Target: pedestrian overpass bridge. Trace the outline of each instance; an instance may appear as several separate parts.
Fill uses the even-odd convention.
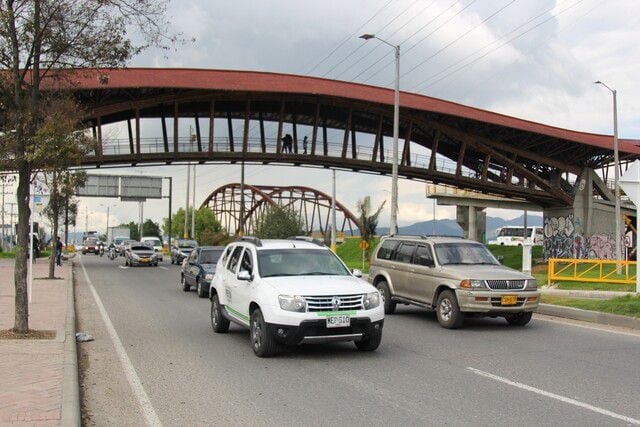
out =
[[[48,87],[71,92],[84,108],[84,122],[95,137],[95,149],[82,160],[82,167],[100,167],[186,163],[229,163],[242,162],[332,168],[385,175],[391,173],[393,120],[393,91],[385,88],[304,76],[260,72],[194,69],[132,68],[108,70],[81,70],[60,80],[49,79]],[[613,159],[613,137],[557,128],[416,94],[402,92],[400,98],[399,176],[404,178],[447,185],[532,203],[543,208],[568,207],[573,204],[575,182],[584,170],[596,170],[605,182]],[[623,165],[640,157],[640,141],[620,139],[619,149]],[[292,153],[283,151],[282,139],[287,133],[293,137]],[[606,198],[606,187],[594,186],[595,196]],[[305,154],[302,144],[303,136],[308,136],[308,146]]]

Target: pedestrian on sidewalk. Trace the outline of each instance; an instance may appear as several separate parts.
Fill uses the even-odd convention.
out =
[[[61,256],[63,247],[63,245],[61,241],[60,236],[57,236],[55,246],[55,262],[57,266],[62,266],[61,260]]]

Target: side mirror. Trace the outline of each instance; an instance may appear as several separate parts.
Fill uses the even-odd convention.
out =
[[[252,281],[252,276],[249,271],[243,270],[241,270],[237,275],[237,279],[241,281]]]
[[[431,268],[434,267],[435,267],[435,263],[433,259],[429,257],[424,256],[420,256],[419,261],[420,265],[426,266]]]
[[[503,255],[499,255],[498,257],[497,255],[497,259],[500,264],[503,264],[504,258],[504,256]]]
[[[354,277],[358,278],[362,278],[363,274],[361,270],[357,269],[353,269],[352,274]]]

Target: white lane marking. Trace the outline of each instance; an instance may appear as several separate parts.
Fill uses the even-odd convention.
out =
[[[163,266],[160,266],[158,267],[164,270],[168,270],[168,268]]]
[[[89,286],[113,344],[123,367],[126,377],[137,400],[148,426],[161,426],[162,424],[145,390],[128,356],[101,300],[94,287],[81,260],[80,262],[84,275],[86,281]]]
[[[465,368],[478,375],[516,387],[528,391],[566,403],[573,405],[607,416],[621,420],[631,424],[640,425],[640,420],[623,415],[618,414],[611,411],[594,406],[586,403],[533,387],[518,382],[512,381],[502,377],[470,367]]]
[[[640,331],[634,330],[623,331],[625,330],[611,329],[615,326],[595,324],[591,325],[578,320],[561,318],[547,315],[536,314],[536,320],[544,321],[546,322],[555,323],[587,329],[601,332],[612,333],[620,335],[636,337],[636,338],[640,337]]]
[[[129,267],[128,266],[124,266],[120,265],[121,266],[117,266],[121,269],[128,269]]]

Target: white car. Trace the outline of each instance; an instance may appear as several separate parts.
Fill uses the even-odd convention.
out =
[[[157,260],[159,261],[163,261],[163,251],[162,253],[163,248],[162,241],[157,237],[149,236],[147,237],[142,237],[140,241],[144,244],[149,246],[153,248],[157,255]]]
[[[211,326],[216,333],[228,332],[230,321],[250,329],[250,339],[254,353],[261,358],[272,355],[284,345],[292,345],[338,341],[353,341],[359,350],[370,351],[376,350],[381,341],[384,318],[384,310],[378,290],[360,278],[362,274],[357,269],[352,273],[337,256],[321,243],[297,239],[289,240],[261,240],[250,237],[244,237],[226,247],[218,262],[215,275],[210,287],[211,309]]]

